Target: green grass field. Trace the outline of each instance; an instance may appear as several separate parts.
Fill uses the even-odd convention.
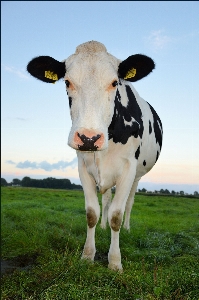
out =
[[[180,197],[136,195],[135,202],[131,215],[131,233],[122,228],[120,234],[120,246],[124,271],[121,273],[112,271],[107,268],[108,263],[107,258],[110,242],[110,228],[103,230],[97,224],[96,235],[96,246],[97,250],[95,263],[90,263],[80,259],[86,236],[86,220],[84,206],[83,191],[71,191],[25,188],[10,188],[6,187],[1,189],[2,213],[1,219],[2,223],[2,259],[10,263],[10,268],[3,274],[1,284],[1,300],[20,299],[50,300],[81,299],[109,300],[128,299],[138,300],[159,299],[199,300],[199,199],[192,199]]]

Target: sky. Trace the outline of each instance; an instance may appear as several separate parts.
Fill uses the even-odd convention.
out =
[[[163,188],[188,193],[199,192],[199,17],[199,2],[195,1],[1,1],[1,176],[10,182],[15,178],[22,179],[25,175],[34,178],[69,178],[72,183],[80,184],[78,173],[76,152],[67,145],[68,136],[71,126],[71,122],[67,95],[65,89],[65,83],[61,80],[55,84],[47,84],[34,79],[26,70],[26,66],[31,59],[40,55],[49,55],[60,61],[74,53],[77,46],[82,43],[93,40],[103,43],[111,54],[122,60],[131,55],[139,53],[147,55],[155,61],[156,67],[152,74],[133,84],[139,95],[152,105],[162,120],[164,134],[162,150],[159,159],[153,169],[141,179],[138,188],[145,188],[152,191]]]

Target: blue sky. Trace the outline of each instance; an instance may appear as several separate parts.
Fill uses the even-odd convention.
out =
[[[25,175],[34,178],[54,177],[59,178],[70,178],[72,182],[79,183],[75,150],[71,149],[67,144],[68,135],[71,125],[68,101],[63,80],[54,85],[43,83],[30,76],[26,70],[27,63],[34,57],[41,55],[49,55],[58,60],[63,60],[75,52],[75,48],[80,44],[92,40],[99,41],[105,45],[108,52],[122,60],[133,54],[140,53],[150,56],[156,62],[156,68],[152,74],[134,85],[139,94],[154,107],[162,120],[164,132],[163,147],[160,157],[154,168],[142,178],[138,188],[144,187],[150,190],[165,188],[192,193],[199,190],[199,57],[199,2],[192,1],[41,1],[1,1],[1,8],[1,109],[2,162],[1,176],[9,182],[14,178],[22,179]]]

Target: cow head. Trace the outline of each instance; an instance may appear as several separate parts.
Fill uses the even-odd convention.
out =
[[[104,45],[98,42],[92,41],[80,45],[76,48],[76,52],[64,61],[60,62],[48,56],[39,56],[30,61],[27,67],[28,72],[33,76],[47,83],[54,83],[61,78],[64,79],[68,96],[72,122],[72,127],[69,135],[68,142],[69,146],[77,150],[84,151],[94,151],[103,150],[108,147],[108,128],[111,123],[114,111],[115,99],[119,78],[129,81],[136,81],[148,75],[155,67],[152,59],[146,56],[138,54],[130,56],[122,62],[108,53]]]

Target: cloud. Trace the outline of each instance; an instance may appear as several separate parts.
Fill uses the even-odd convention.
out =
[[[26,169],[26,168],[37,169],[39,168],[39,164],[38,164],[35,162],[31,162],[27,160],[26,161],[17,163],[16,166],[17,168]]]
[[[17,164],[11,160],[6,160],[6,163],[11,164]]]
[[[16,163],[10,160],[7,160],[6,163],[11,164],[15,164],[16,166],[16,168],[25,169],[31,168],[32,169],[42,169],[49,172],[55,169],[56,170],[63,170],[68,167],[76,167],[77,165],[77,158],[72,159],[74,160],[68,162],[64,161],[58,161],[57,163],[53,163],[51,164],[46,161],[43,161],[39,163],[35,162],[30,162],[32,161],[27,160],[23,162]]]
[[[166,34],[164,30],[160,29],[158,30],[154,30],[150,32],[148,36],[144,38],[145,42],[154,50],[152,51],[159,51],[164,49],[168,47],[168,45],[173,44],[180,44],[186,42],[190,42],[190,39],[194,39],[198,38],[199,34],[199,30],[197,30],[190,32],[189,33],[177,36],[172,36],[172,37]]]
[[[29,76],[24,73],[24,71],[19,70],[14,67],[10,66],[12,67],[8,66],[4,66],[4,69],[8,72],[12,73],[23,79],[29,79]]]
[[[165,34],[163,30],[154,30],[153,32],[152,30],[148,37],[145,38],[145,40],[155,51],[164,49],[167,45],[173,41],[173,39],[167,35]]]

